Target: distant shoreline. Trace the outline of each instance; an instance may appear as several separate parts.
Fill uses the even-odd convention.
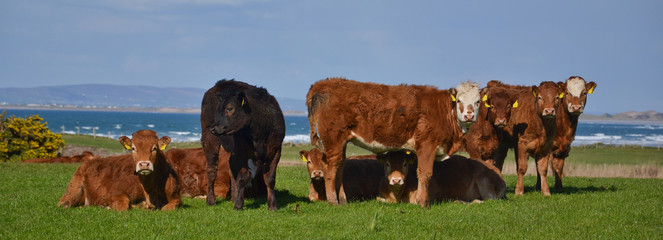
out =
[[[90,108],[58,107],[45,107],[41,106],[39,107],[17,106],[0,106],[0,112],[3,110],[35,110],[58,111],[87,111],[110,112],[126,112],[149,113],[173,113],[196,114],[200,114],[201,110],[197,108],[132,108],[122,108],[118,107],[112,108]],[[291,111],[284,111],[284,116],[307,116],[307,112]]]

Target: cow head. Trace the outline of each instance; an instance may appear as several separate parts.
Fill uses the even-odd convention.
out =
[[[487,109],[486,120],[491,123],[495,126],[501,128],[505,126],[508,122],[511,114],[511,110],[518,107],[518,102],[513,95],[512,97],[503,90],[505,89],[493,88],[491,89],[486,89],[482,90],[482,96],[483,107]]]
[[[244,92],[235,91],[234,89],[223,89],[216,94],[220,103],[214,123],[209,130],[216,135],[230,135],[247,126],[250,122],[250,104]]]
[[[302,162],[306,162],[310,178],[313,180],[319,181],[324,179],[324,171],[325,165],[323,159],[324,155],[321,151],[316,148],[312,148],[309,152],[302,150],[299,152]]]
[[[562,98],[564,98],[564,92],[561,85],[548,81],[541,83],[538,87],[534,86],[530,87],[535,98],[535,102],[536,110],[538,115],[544,118],[553,118],[556,114],[556,110]]]
[[[165,136],[159,139],[155,131],[149,130],[139,130],[132,135],[132,139],[125,136],[120,137],[119,140],[123,147],[132,151],[132,156],[135,166],[135,174],[146,175],[150,175],[154,170],[157,163],[157,155],[162,154],[161,151],[165,150],[172,138]]]
[[[403,151],[391,151],[377,155],[377,160],[384,164],[385,175],[390,186],[393,187],[399,188],[404,185],[408,172],[408,168],[416,163],[416,155],[409,151],[405,150]]]
[[[586,83],[582,77],[578,76],[572,76],[563,83],[557,83],[562,85],[565,92],[565,97],[563,100],[562,104],[571,115],[579,115],[583,113],[584,109],[587,99],[587,94],[592,94],[597,84],[593,82]]]
[[[464,133],[466,133],[470,126],[476,121],[480,104],[480,100],[481,96],[480,91],[480,87],[478,84],[468,81],[462,83],[455,88],[449,89],[451,96],[451,100],[455,102],[455,109],[456,113],[457,121]]]

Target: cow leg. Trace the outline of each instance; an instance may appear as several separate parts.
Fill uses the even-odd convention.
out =
[[[504,161],[508,152],[508,148],[503,146],[498,146],[493,156],[494,165],[498,168],[501,173],[502,170],[502,166],[503,168]]]
[[[516,161],[517,169],[517,181],[515,190],[515,194],[516,196],[521,195],[523,195],[524,191],[524,186],[523,179],[525,174],[527,170],[527,165],[528,155],[525,149],[527,149],[523,146],[519,145],[515,152]]]
[[[246,186],[251,179],[250,172],[245,168],[241,168],[236,174],[236,179],[233,183],[232,189],[233,193],[232,193],[234,204],[234,210],[242,210],[244,203],[244,194]]]
[[[563,175],[563,171],[565,160],[566,159],[555,157],[553,157],[552,160],[551,167],[552,165],[553,172],[555,179],[555,186],[554,186],[556,191],[562,191],[563,189],[562,179]]]
[[[339,204],[347,204],[347,198],[345,192],[343,183],[344,169],[344,165],[346,158],[346,144],[343,148],[342,156],[343,160],[339,166],[338,169],[336,177],[336,185],[339,186],[338,195],[339,200]]]
[[[263,174],[263,178],[267,189],[267,199],[268,209],[273,211],[277,210],[277,205],[275,192],[274,187],[275,187],[276,169],[281,155],[281,151],[279,148],[276,152],[269,166],[269,171],[265,171]]]
[[[82,166],[79,166],[75,172],[71,180],[68,185],[64,195],[62,197],[58,203],[58,206],[64,208],[74,207],[85,204],[84,189],[84,177],[82,173]]]
[[[416,195],[416,199],[418,204],[423,208],[429,207],[429,186],[433,171],[433,165],[435,157],[436,151],[436,147],[424,146],[417,149],[418,159],[417,175],[418,179],[418,185]]]
[[[325,178],[326,196],[327,200],[329,204],[335,205],[339,203],[339,199],[337,194],[338,180],[340,178],[342,182],[342,176],[337,176],[339,172],[339,168],[343,166],[344,157],[343,154],[342,147],[331,148],[331,146],[327,146],[325,153],[328,164],[324,173]]]
[[[202,138],[205,141],[201,141],[203,149],[205,153],[206,159],[206,170],[208,185],[206,200],[207,205],[211,206],[216,205],[216,198],[214,190],[214,185],[217,175],[219,156],[219,152],[221,144],[218,138],[207,131],[203,131]]]
[[[111,197],[111,209],[118,211],[124,211],[129,209],[130,207],[130,202],[129,197],[125,194],[116,194]]]
[[[541,191],[544,196],[549,196],[550,192],[549,187],[547,181],[548,161],[553,156],[550,154],[538,159],[536,164],[537,164],[538,175],[537,182],[539,182]]]

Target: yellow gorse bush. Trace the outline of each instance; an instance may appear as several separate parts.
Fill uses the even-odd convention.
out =
[[[58,150],[64,146],[64,141],[60,134],[54,134],[48,128],[46,122],[42,123],[43,119],[37,115],[32,115],[24,119],[12,116],[7,118],[4,111],[0,116],[0,162],[14,162],[37,158],[50,158],[57,157]]]

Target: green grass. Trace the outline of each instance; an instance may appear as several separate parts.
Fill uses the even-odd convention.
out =
[[[265,199],[247,199],[244,211],[234,211],[229,200],[218,201],[218,206],[208,207],[203,199],[184,199],[184,207],[176,211],[163,212],[138,209],[125,212],[117,212],[96,207],[61,209],[56,206],[77,164],[40,164],[0,163],[0,176],[0,239],[25,239],[38,238],[59,239],[131,239],[142,238],[175,239],[181,238],[214,239],[265,239],[284,238],[307,239],[352,238],[363,239],[446,239],[450,238],[541,239],[645,239],[660,238],[663,233],[663,179],[565,178],[565,192],[555,192],[548,198],[529,187],[523,196],[513,197],[515,177],[506,175],[508,200],[495,200],[476,205],[448,203],[435,203],[427,210],[411,204],[385,204],[375,201],[355,202],[342,206],[332,206],[325,203],[311,203],[307,201],[308,181],[305,166],[278,167],[276,187],[279,210],[272,213],[266,209]],[[534,186],[535,177],[525,177],[525,186]]]

